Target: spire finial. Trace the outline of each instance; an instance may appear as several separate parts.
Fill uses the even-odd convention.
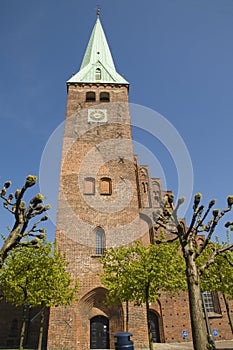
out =
[[[98,4],[97,7],[96,13],[97,17],[100,17],[100,6]]]

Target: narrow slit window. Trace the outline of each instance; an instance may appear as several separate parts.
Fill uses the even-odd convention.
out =
[[[143,192],[146,193],[148,192],[148,183],[146,182],[142,182]]]
[[[110,100],[110,94],[107,92],[101,92],[100,95],[100,102],[109,102]]]
[[[104,177],[105,178],[101,178],[100,189],[100,194],[103,195],[111,195],[112,193],[112,182],[110,178]]]

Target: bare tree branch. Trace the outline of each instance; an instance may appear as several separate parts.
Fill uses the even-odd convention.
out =
[[[215,249],[207,261],[200,267],[199,266],[200,275],[202,274],[204,270],[210,266],[214,261],[216,256],[221,254],[232,249],[233,249],[233,244],[229,244],[224,247],[219,249]],[[228,261],[232,266],[233,266],[233,264],[232,264]]]
[[[26,191],[31,187],[35,185],[37,181],[37,177],[29,175],[26,179],[25,183],[21,190],[16,190],[14,196],[12,193],[7,196],[7,191],[11,185],[10,181],[5,182],[4,186],[0,192],[0,196],[3,200],[3,207],[14,216],[14,223],[12,228],[8,236],[4,241],[3,245],[0,250],[0,269],[8,253],[8,252],[20,244],[25,243],[35,246],[39,239],[44,238],[44,231],[36,230],[37,226],[43,221],[47,220],[49,216],[45,216],[33,224],[31,228],[27,230],[29,222],[34,218],[49,210],[50,206],[43,204],[44,197],[40,193],[33,197],[30,201],[29,205],[27,207],[25,201],[23,201],[23,197]],[[34,239],[28,242],[27,242],[21,240],[27,238],[32,237],[33,235]],[[15,197],[15,202],[12,201]]]

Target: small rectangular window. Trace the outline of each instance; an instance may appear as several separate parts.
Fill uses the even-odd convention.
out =
[[[86,102],[91,102],[96,100],[96,96],[95,92],[89,91],[91,92],[87,92],[86,95]]]
[[[110,96],[108,92],[101,92],[100,95],[100,102],[109,102],[110,100]]]
[[[218,294],[219,293],[215,292],[206,291],[202,293],[203,299],[204,304],[205,302],[206,311],[209,313],[214,313],[221,314],[220,304],[219,301]]]
[[[84,181],[84,194],[95,194],[95,179],[90,177],[89,178],[85,178]]]
[[[100,188],[100,194],[103,195],[111,195],[112,193],[112,186],[111,179],[109,178],[103,178],[101,179]]]

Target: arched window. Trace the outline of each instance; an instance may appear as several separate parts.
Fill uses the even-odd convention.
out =
[[[97,80],[101,80],[101,69],[100,68],[96,68],[95,75],[95,79]]]
[[[97,227],[95,231],[96,235],[96,255],[103,255],[105,251],[106,246],[105,239],[105,234],[104,230],[100,227]]]
[[[95,92],[91,91],[90,91],[86,93],[86,102],[91,102],[96,100],[96,96]]]
[[[88,177],[84,179],[84,194],[95,194],[95,179],[91,177]]]
[[[110,94],[107,92],[101,92],[100,95],[100,102],[109,102],[110,100]]]
[[[107,177],[103,177],[102,179],[101,177],[100,190],[100,194],[103,195],[111,195],[112,193],[112,183],[111,179]]]

